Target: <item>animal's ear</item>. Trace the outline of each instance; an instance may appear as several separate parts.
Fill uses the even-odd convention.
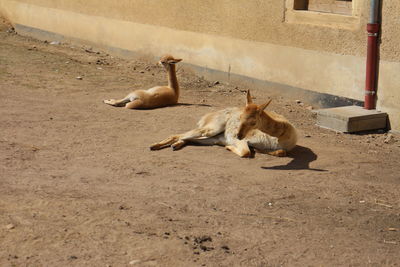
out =
[[[252,103],[252,98],[250,92],[250,90],[247,90],[247,98],[246,105],[252,104],[253,102]]]
[[[266,107],[271,103],[272,99],[269,100],[265,103],[259,106],[259,108],[260,112],[264,110],[265,110]]]
[[[171,59],[170,61],[169,59],[169,64],[175,64],[183,60],[181,59]]]

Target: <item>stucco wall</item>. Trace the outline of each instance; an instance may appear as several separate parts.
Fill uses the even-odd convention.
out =
[[[346,16],[331,16],[327,14],[313,14],[305,12],[292,12],[289,7],[294,0],[201,0],[173,1],[169,0],[13,0],[0,0],[0,11],[15,24],[29,28],[38,29],[76,40],[84,40],[100,46],[117,48],[155,56],[168,52],[184,58],[187,63],[222,71],[308,90],[363,100],[365,70],[366,37],[365,26],[369,12],[369,1],[358,0],[352,17]],[[395,0],[385,0],[383,6],[383,17],[378,107],[384,111],[389,111],[393,128],[400,129],[399,109],[400,93],[397,89],[400,79],[396,73],[400,73],[400,38],[397,38],[400,25],[397,15],[400,10],[400,2]]]

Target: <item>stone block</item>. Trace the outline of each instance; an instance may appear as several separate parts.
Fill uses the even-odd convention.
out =
[[[375,110],[367,110],[362,107],[356,106],[343,106],[345,107],[340,107],[317,110],[317,125],[321,127],[330,129],[341,132],[346,132],[350,133],[370,130],[383,129],[387,128],[387,113],[382,112]]]

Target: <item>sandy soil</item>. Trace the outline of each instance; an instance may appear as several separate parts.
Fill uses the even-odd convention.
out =
[[[149,145],[170,135],[191,129],[202,114],[226,107],[244,105],[245,94],[236,85],[216,84],[195,76],[188,70],[179,68],[178,77],[182,88],[181,105],[155,110],[129,110],[111,107],[102,103],[102,99],[123,96],[134,88],[146,88],[167,82],[164,71],[152,62],[124,60],[86,48],[64,44],[51,44],[22,37],[7,31],[8,27],[2,24],[0,35],[0,247],[0,266],[302,266],[400,266],[400,137],[381,132],[356,135],[340,134],[316,127],[312,112],[293,100],[274,95],[270,109],[286,116],[300,130],[299,146],[284,159],[257,153],[253,159],[242,159],[221,147],[189,146],[180,151],[149,151]],[[260,90],[252,90],[257,102],[262,102],[270,96]]]

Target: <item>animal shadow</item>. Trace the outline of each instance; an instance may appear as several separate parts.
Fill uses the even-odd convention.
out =
[[[327,171],[329,170],[322,169],[310,168],[310,163],[316,160],[317,160],[318,156],[309,148],[301,146],[296,146],[293,150],[288,153],[288,157],[292,158],[292,159],[288,164],[269,167],[261,167],[262,169],[283,170],[309,170],[323,172]]]
[[[207,104],[201,104],[185,103],[178,103],[172,106],[198,106],[211,107],[211,105]]]

